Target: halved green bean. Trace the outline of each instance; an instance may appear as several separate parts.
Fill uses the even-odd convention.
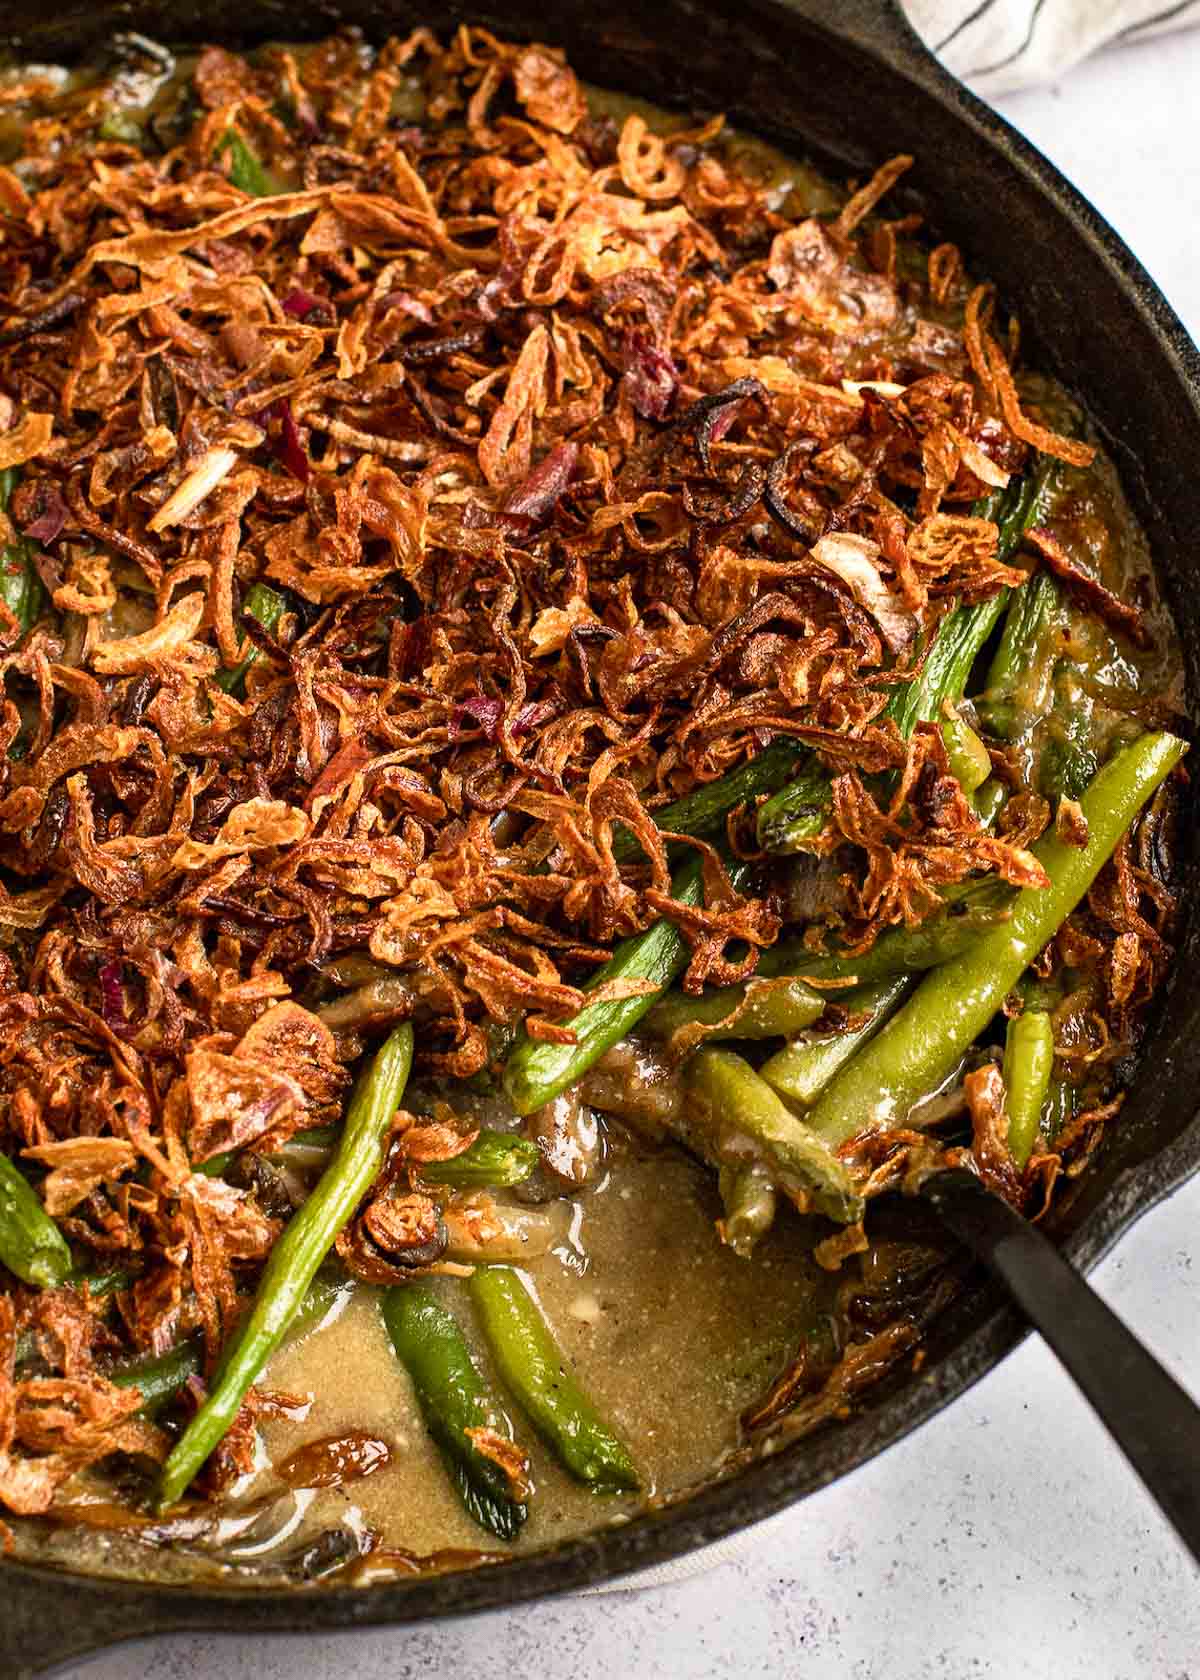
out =
[[[530,1114],[576,1082],[602,1054],[627,1035],[687,965],[691,947],[673,923],[665,919],[616,945],[612,956],[589,981],[584,990],[591,991],[613,979],[648,980],[655,989],[645,995],[586,1005],[567,1024],[575,1034],[575,1043],[563,1044],[534,1040],[522,1031],[505,1067],[504,1088],[518,1115]],[[702,902],[702,871],[699,859],[694,859],[677,871],[672,884],[673,897],[692,906]],[[747,866],[734,864],[729,872],[735,886],[746,880]]]
[[[419,1174],[425,1182],[459,1188],[492,1187],[510,1187],[523,1182],[533,1174],[540,1160],[540,1152],[536,1143],[520,1136],[483,1129],[466,1150],[450,1159],[423,1164]]]
[[[768,1168],[778,1188],[806,1193],[813,1208],[846,1224],[860,1217],[863,1205],[845,1166],[822,1139],[788,1109],[779,1096],[743,1058],[727,1050],[704,1047],[687,1062],[683,1136],[693,1151],[714,1166],[737,1165],[757,1160]]]
[[[1041,1126],[1054,1065],[1054,1043],[1050,1015],[1041,1010],[1027,1008],[1022,1014],[1009,1020],[1003,1066],[1005,1105],[1008,1116],[1008,1147],[1017,1169],[1024,1170]]]
[[[862,1131],[902,1123],[915,1104],[948,1077],[1032,961],[1085,894],[1133,818],[1186,752],[1186,744],[1168,733],[1146,733],[1103,767],[1080,800],[1089,837],[1082,849],[1067,846],[1050,832],[1032,848],[1050,878],[1047,888],[1025,888],[1016,896],[1008,923],[983,934],[971,948],[928,974],[911,999],[868,1046],[842,1069],[810,1113],[810,1124],[836,1146]]]
[[[741,1257],[749,1259],[758,1241],[772,1226],[776,1212],[778,1193],[769,1168],[758,1162],[742,1165],[721,1166],[718,1176],[718,1186],[724,1212],[719,1227],[722,1241]]]
[[[774,741],[752,759],[713,781],[702,785],[681,798],[652,812],[653,821],[660,829],[702,837],[721,834],[729,811],[776,789],[795,773],[796,767],[809,754],[806,746],[786,738]],[[640,844],[631,832],[621,829],[614,838],[613,853],[618,862],[631,862],[642,855]]]
[[[627,1448],[605,1424],[572,1373],[543,1316],[516,1270],[499,1266],[477,1267],[469,1285],[479,1321],[507,1388],[568,1472],[598,1492],[637,1491],[641,1481]]]
[[[292,1218],[272,1250],[260,1280],[254,1304],[236,1334],[207,1399],[172,1452],[164,1468],[159,1504],[167,1506],[177,1501],[235,1419],[245,1394],[283,1339],[333,1242],[382,1168],[386,1141],[411,1068],[414,1041],[410,1023],[395,1028],[358,1078],[337,1149],[312,1194]]]
[[[483,1452],[469,1431],[487,1430],[510,1439],[512,1432],[474,1363],[459,1325],[428,1285],[413,1284],[387,1289],[383,1299],[383,1317],[394,1351],[411,1378],[426,1429],[437,1446],[462,1502],[475,1521],[500,1539],[514,1540],[528,1513],[527,1504],[514,1498],[511,1483],[502,1466]]]
[[[1096,772],[1099,763],[1094,705],[1075,672],[1065,663],[1054,679],[1054,699],[1048,728],[1045,732],[1038,770],[1038,783],[1042,792],[1053,799],[1077,798]]]
[[[1000,642],[988,672],[982,706],[990,733],[1007,740],[1015,739],[1027,721],[1043,716],[1050,708],[1052,679],[1063,620],[1063,602],[1059,585],[1051,574],[1040,571],[1021,589],[1012,593]]]
[[[39,1288],[58,1288],[69,1281],[73,1271],[71,1252],[65,1237],[45,1210],[35,1190],[10,1159],[0,1154],[0,1261],[22,1281]]]
[[[736,986],[709,990],[694,998],[672,990],[657,1004],[647,1025],[662,1038],[694,1022],[705,1025],[730,1019],[739,1002],[760,979],[794,978],[797,990],[783,993],[775,1013],[769,1013],[770,993],[763,994],[761,1020],[776,1022],[771,1031],[786,1035],[818,1019],[822,1009],[814,1009],[805,1023],[800,1018],[819,994],[816,988],[837,981],[850,988],[931,968],[972,947],[981,933],[1007,921],[1016,891],[994,875],[967,882],[946,892],[946,908],[931,915],[916,928],[897,927],[886,930],[867,951],[857,956],[843,953],[815,954],[799,939],[783,940],[762,953],[755,979]],[[771,1034],[744,1031],[738,1018],[727,1032],[712,1037],[757,1037]],[[779,1025],[791,1001],[795,1008],[792,1026]],[[821,1006],[829,996],[841,1001],[844,992],[824,993]]]
[[[991,759],[979,736],[958,715],[944,719],[940,727],[951,771],[968,797],[974,794],[991,775]]]
[[[253,618],[265,631],[273,631],[288,604],[285,597],[270,586],[262,583],[255,583],[247,592],[242,609],[243,616]],[[248,671],[265,657],[259,648],[253,646],[247,655],[235,666],[218,673],[213,680],[223,689],[231,694],[241,692]]]
[[[852,1013],[866,1015],[861,1024],[847,1031],[806,1034],[794,1040],[764,1063],[759,1071],[762,1078],[785,1099],[805,1109],[810,1108],[837,1073],[871,1037],[875,1035],[917,983],[915,976],[906,975],[878,981],[839,995],[838,1002]]]
[[[646,1016],[645,1029],[659,1039],[669,1039],[682,1027],[700,1024],[707,1028],[706,1039],[757,1039],[789,1035],[810,1026],[825,1010],[828,998],[798,978],[782,976],[775,979],[753,979],[740,985],[707,989],[696,998],[674,990],[666,993]]]

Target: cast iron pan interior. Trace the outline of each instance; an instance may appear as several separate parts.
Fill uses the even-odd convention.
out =
[[[1127,249],[1041,156],[938,69],[887,0],[655,0],[561,0],[428,6],[360,0],[209,0],[201,15],[192,0],[59,0],[51,15],[34,0],[7,0],[6,23],[28,59],[68,60],[129,27],[169,41],[223,41],[231,45],[317,35],[344,21],[377,36],[431,21],[442,31],[465,19],[504,34],[562,44],[583,75],[669,105],[730,112],[736,121],[844,173],[867,171],[899,150],[917,155],[908,193],[927,213],[934,232],[955,239],[1037,331],[1036,358],[1078,392],[1106,435],[1150,538],[1187,650],[1190,691],[1195,695],[1200,607],[1192,545],[1200,523],[1200,360],[1181,325]],[[365,1626],[468,1612],[593,1583],[675,1556],[762,1518],[852,1469],[924,1421],[993,1366],[1020,1339],[1022,1323],[978,1282],[938,1321],[923,1371],[880,1391],[864,1414],[668,1511],[492,1569],[352,1591],[223,1594],[73,1578],[10,1563],[0,1566],[0,1673],[29,1675],[120,1640],[173,1630],[274,1630]],[[1200,989],[1177,982],[1166,989],[1138,1083],[1104,1155],[1057,1207],[1053,1227],[1075,1264],[1093,1263],[1141,1212],[1200,1166],[1200,1124],[1192,1109],[1200,1061]],[[1198,930],[1191,914],[1175,975],[1194,972]]]

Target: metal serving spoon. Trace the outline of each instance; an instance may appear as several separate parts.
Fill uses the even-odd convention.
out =
[[[954,1168],[928,1174],[919,1190],[947,1227],[1001,1282],[1065,1367],[1195,1559],[1200,1562],[1200,1408],[1038,1229],[966,1169]]]

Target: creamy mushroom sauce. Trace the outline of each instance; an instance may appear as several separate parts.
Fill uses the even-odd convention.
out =
[[[646,1494],[631,1498],[597,1495],[569,1479],[519,1417],[518,1436],[530,1451],[537,1491],[519,1540],[505,1552],[522,1552],[623,1519],[711,1477],[737,1442],[737,1414],[762,1393],[822,1311],[831,1306],[838,1279],[817,1269],[809,1252],[825,1226],[784,1214],[748,1264],[717,1243],[713,1223],[720,1209],[711,1175],[674,1148],[647,1153],[619,1141],[603,1177],[578,1197],[568,1243],[522,1267],[555,1329],[559,1343],[603,1413],[633,1446]],[[390,1464],[367,1478],[300,1496],[294,1518],[267,1527],[272,1543],[289,1551],[330,1528],[371,1529],[386,1547],[420,1555],[446,1548],[501,1550],[464,1512],[417,1412],[409,1380],[394,1359],[380,1316],[378,1291],[363,1287],[336,1303],[323,1323],[275,1356],[262,1385],[311,1402],[302,1418],[270,1420],[264,1428],[262,1470],[239,1486],[232,1504],[245,1507],[280,1488],[268,1466],[318,1438],[361,1431],[388,1443]],[[182,1541],[152,1548],[117,1535],[20,1523],[19,1555],[102,1573],[175,1579],[242,1573],[262,1550],[259,1532],[216,1550]],[[455,1279],[439,1282],[495,1391],[504,1393]]]

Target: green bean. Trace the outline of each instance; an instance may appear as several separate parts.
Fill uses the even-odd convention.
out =
[[[191,1378],[202,1369],[202,1343],[198,1337],[190,1337],[160,1355],[147,1355],[121,1362],[107,1372],[108,1380],[119,1388],[138,1388],[142,1401],[141,1412],[147,1415],[157,1411],[184,1388]]]
[[[654,1009],[646,1024],[662,1038],[694,1022],[706,1025],[731,1019],[735,1009],[760,980],[793,977],[796,989],[783,992],[776,1006],[764,987],[761,1006],[751,1020],[774,1021],[771,1031],[785,1036],[814,1022],[822,1012],[809,1002],[819,995],[815,987],[836,981],[848,987],[905,975],[936,966],[972,946],[981,933],[1006,921],[1015,891],[993,875],[948,890],[946,908],[931,915],[916,928],[897,927],[884,931],[866,953],[854,955],[843,953],[815,954],[799,939],[783,940],[762,953],[755,978],[740,985],[706,991],[694,998],[672,990]],[[709,1037],[760,1037],[772,1034],[744,1030],[741,1017],[732,1021],[729,1030]],[[788,1009],[794,1009],[791,1026],[781,1025]]]
[[[463,1503],[475,1521],[502,1540],[514,1540],[528,1513],[526,1502],[514,1498],[510,1481],[500,1464],[480,1450],[470,1431],[485,1429],[510,1438],[512,1433],[473,1361],[459,1325],[427,1285],[412,1284],[388,1289],[383,1297],[383,1316],[394,1351],[410,1376],[428,1433],[436,1444]]]
[[[164,1507],[176,1502],[232,1424],[248,1388],[256,1380],[285,1335],[329,1249],[382,1168],[387,1138],[410,1071],[413,1049],[412,1026],[406,1022],[394,1029],[360,1076],[350,1100],[345,1125],[335,1153],[312,1194],[293,1217],[272,1250],[261,1277],[254,1304],[238,1330],[209,1395],[166,1462],[159,1502]]]
[[[664,920],[617,944],[612,956],[583,988],[589,992],[615,979],[649,981],[655,989],[645,995],[585,1005],[567,1024],[575,1034],[575,1043],[563,1044],[532,1040],[522,1031],[505,1067],[503,1086],[518,1115],[530,1114],[578,1081],[599,1057],[628,1034],[687,965],[691,948],[674,923]],[[702,872],[700,859],[691,860],[675,874],[671,895],[687,905],[702,903]],[[735,886],[745,881],[748,871],[745,865],[734,865],[729,872]]]
[[[67,1282],[78,1288],[86,1286],[92,1299],[101,1299],[128,1287],[136,1278],[138,1274],[130,1269],[118,1267],[96,1272],[75,1268]]]
[[[824,1012],[828,999],[801,979],[784,976],[774,979],[754,979],[739,985],[708,989],[696,998],[674,990],[666,993],[646,1016],[644,1028],[657,1038],[669,1039],[682,1027],[699,1024],[709,1029],[705,1034],[707,1040],[764,1038],[786,1036],[808,1027]]]
[[[975,796],[976,811],[982,825],[989,830],[993,828],[1000,812],[1007,800],[1007,791],[1003,783],[997,778],[992,777],[984,783]]]
[[[0,549],[0,598],[23,629],[28,630],[37,622],[45,604],[45,593],[32,563],[33,547],[26,539],[18,539]]]
[[[318,1159],[328,1154],[336,1144],[341,1128],[331,1125],[300,1130],[291,1135],[269,1158],[273,1160],[284,1160],[300,1152]],[[239,1150],[219,1152],[201,1163],[193,1164],[192,1171],[207,1177],[221,1177],[238,1157]]]
[[[228,153],[230,163],[229,177],[233,184],[246,194],[256,197],[274,196],[283,190],[250,147],[236,130],[228,129],[214,148],[217,156]]]
[[[744,1165],[722,1165],[718,1175],[718,1187],[724,1211],[719,1227],[722,1240],[740,1257],[749,1259],[758,1241],[773,1224],[777,1206],[778,1194],[769,1169],[757,1161]]]
[[[962,698],[975,661],[1008,603],[1010,592],[1002,589],[994,598],[973,606],[958,606],[942,621],[918,679],[899,690],[887,709],[906,739],[919,722],[937,718],[946,697],[955,703]],[[973,515],[993,521],[998,527],[997,557],[1007,561],[1019,547],[1026,532],[1040,517],[1057,463],[1048,457],[1040,457],[1026,475],[974,504]]]
[[[903,1123],[913,1106],[948,1077],[1035,957],[1087,891],[1136,814],[1186,752],[1186,744],[1170,734],[1154,732],[1142,736],[1099,771],[1080,801],[1088,828],[1088,842],[1081,850],[1067,846],[1050,832],[1032,848],[1050,880],[1048,887],[1023,889],[1016,897],[1008,924],[983,933],[971,948],[929,973],[910,1000],[873,1041],[841,1070],[810,1113],[810,1124],[835,1146],[869,1128]]]
[[[937,720],[947,699],[954,703],[962,698],[971,669],[1006,605],[1009,591],[1003,590],[986,602],[954,608],[941,622],[915,679],[895,686],[885,711],[907,740],[919,722]],[[768,851],[794,851],[821,832],[831,800],[829,773],[815,764],[760,807],[757,831],[759,844]],[[998,555],[1004,559],[1016,550],[1024,534],[1038,516],[1054,463],[1043,458],[1028,475],[974,506],[975,515],[993,520],[999,528]]]
[[[749,803],[762,794],[771,792],[793,774],[798,763],[808,755],[808,748],[787,738],[776,740],[753,758],[715,780],[702,785],[680,799],[653,811],[651,815],[660,829],[702,837],[722,833],[727,814],[740,805]],[[632,861],[642,856],[642,849],[635,835],[623,828],[614,837],[613,852],[618,862]]]
[[[951,771],[968,797],[972,796],[991,775],[991,761],[985,746],[973,729],[956,715],[942,721],[941,730]]]
[[[862,1202],[843,1163],[833,1154],[827,1144],[787,1108],[779,1096],[743,1058],[727,1050],[706,1047],[698,1051],[687,1064],[682,1135],[695,1153],[717,1167],[757,1160],[770,1169],[777,1187],[792,1193],[804,1192],[815,1209],[842,1223],[851,1223],[862,1215]]]
[[[771,852],[788,852],[800,849],[803,843],[818,836],[825,825],[832,802],[832,790],[829,772],[814,757],[795,779],[761,805],[758,812],[756,832],[759,846]]]
[[[838,980],[853,986],[935,967],[974,944],[980,933],[1007,921],[1015,890],[994,876],[986,876],[947,891],[945,908],[933,913],[915,928],[899,926],[885,930],[868,950],[858,955],[841,952],[818,955],[808,950],[801,940],[782,941],[763,952],[758,972],[769,975],[787,971],[806,977],[816,985]]]
[[[63,1281],[68,1286],[80,1289],[86,1286],[92,1300],[102,1300],[132,1283],[138,1274],[131,1270],[123,1268],[114,1268],[99,1272],[91,1272],[76,1266]],[[15,1352],[15,1362],[19,1365],[36,1352],[36,1341],[32,1332],[25,1330],[17,1338]]]
[[[39,1288],[57,1288],[68,1282],[73,1270],[71,1252],[62,1232],[46,1212],[36,1192],[10,1159],[0,1154],[0,1261],[22,1281]]]
[[[353,1280],[332,1269],[325,1272],[319,1271],[310,1284],[285,1334],[284,1341],[289,1342],[303,1335],[320,1323],[339,1299],[350,1295],[357,1287]]]
[[[33,563],[36,545],[14,532],[13,540],[0,549],[0,598],[23,629],[28,630],[36,623],[44,607],[45,593]],[[21,480],[20,468],[8,468],[0,472],[0,509],[7,513],[13,492]]]
[[[541,1156],[536,1143],[516,1135],[483,1129],[467,1149],[453,1158],[421,1165],[420,1176],[425,1182],[462,1188],[485,1187],[510,1187],[523,1182],[535,1171]]]
[[[918,723],[937,719],[946,700],[961,700],[973,664],[1004,608],[1006,590],[986,602],[954,608],[941,622],[918,675],[909,682],[895,686],[884,715],[893,719],[905,739],[910,736]],[[759,807],[757,835],[760,846],[769,851],[786,852],[797,850],[822,831],[832,799],[831,779],[825,768],[815,765]]]
[[[956,703],[962,698],[974,663],[1000,617],[1007,602],[1008,592],[1002,591],[994,597],[978,604],[956,607],[941,621],[918,677],[896,690],[887,710],[906,740],[919,723],[938,719],[945,700]]]
[[[641,1481],[627,1448],[607,1426],[577,1382],[542,1315],[516,1270],[506,1266],[477,1267],[469,1285],[478,1318],[503,1379],[527,1416],[568,1472],[598,1492],[636,1491]]]
[[[266,584],[256,583],[247,592],[242,610],[243,616],[252,618],[267,632],[274,630],[287,605],[284,596]],[[252,647],[249,653],[235,666],[218,673],[214,679],[220,687],[231,694],[240,692],[250,669],[265,657],[257,647]]]
[[[1078,798],[1099,767],[1094,716],[1094,704],[1073,670],[1066,668],[1056,675],[1054,686],[1054,701],[1051,715],[1054,731],[1043,746],[1038,771],[1038,781],[1042,792],[1053,799]]]
[[[1026,1009],[1020,1016],[1010,1019],[1007,1030],[1003,1071],[1008,1119],[1008,1148],[1018,1169],[1024,1170],[1040,1129],[1053,1069],[1054,1045],[1050,1016],[1041,1010]]]
[[[844,1008],[867,1017],[857,1026],[842,1032],[809,1034],[792,1041],[762,1065],[759,1075],[785,1099],[803,1108],[810,1109],[835,1075],[868,1040],[875,1035],[917,983],[915,977],[905,975],[874,982],[841,995],[838,1000]]]
[[[336,1125],[326,1125],[299,1130],[290,1136],[288,1143],[314,1149],[322,1148],[329,1149],[336,1145],[342,1128]]]
[[[1058,584],[1051,574],[1040,571],[1021,589],[1012,593],[1001,638],[987,675],[983,707],[990,732],[1006,740],[1015,740],[1029,721],[1045,714],[1051,704],[1050,684],[1061,638],[1063,601]]]
[[[191,1169],[193,1173],[210,1178],[222,1177],[226,1171],[236,1159],[239,1152],[235,1150],[218,1152],[201,1163],[193,1163]]]
[[[267,1157],[272,1162],[304,1168],[324,1164],[337,1142],[340,1132],[340,1126],[328,1125],[300,1130],[293,1134]]]

